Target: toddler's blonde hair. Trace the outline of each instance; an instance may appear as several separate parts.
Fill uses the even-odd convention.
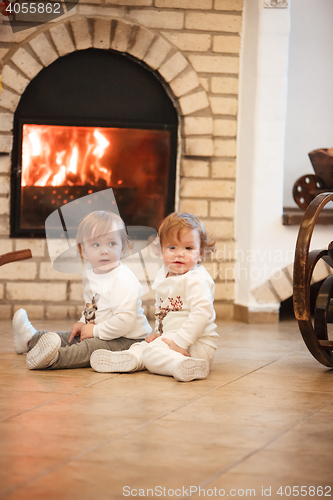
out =
[[[76,241],[80,255],[82,256],[82,245],[86,241],[110,232],[115,231],[119,232],[121,238],[123,249],[126,249],[129,245],[129,240],[125,225],[121,217],[114,213],[108,211],[100,210],[99,211],[95,211],[87,215],[81,222],[78,228],[76,239]]]

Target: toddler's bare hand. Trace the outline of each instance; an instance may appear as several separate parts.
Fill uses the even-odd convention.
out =
[[[180,347],[172,340],[165,338],[162,337],[162,341],[166,343],[170,348],[171,349],[182,354],[182,355],[190,357],[190,354],[188,350]]]
[[[149,343],[153,341],[157,338],[159,337],[159,335],[155,333],[150,333],[152,334],[147,335],[145,339],[146,342]]]
[[[74,338],[74,337],[79,335],[81,334],[81,330],[84,325],[85,327],[84,323],[78,322],[73,325],[70,338],[69,337],[69,342],[71,342]]]
[[[84,324],[81,330],[80,339],[82,341],[88,338],[93,338],[94,336],[93,334],[94,324],[86,324],[85,326]]]

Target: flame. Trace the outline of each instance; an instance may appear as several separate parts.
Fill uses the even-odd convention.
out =
[[[110,167],[111,141],[112,129],[106,129],[86,127],[77,127],[46,125],[24,124],[23,129],[22,166],[22,186],[49,186],[82,185],[89,184],[104,187],[111,186],[112,171]]]

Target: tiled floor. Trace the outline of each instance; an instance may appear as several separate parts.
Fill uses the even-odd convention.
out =
[[[90,369],[54,371],[28,371],[24,355],[16,355],[13,350],[10,321],[2,321],[0,332],[0,499],[12,500],[116,500],[128,497],[171,498],[194,498],[249,497],[278,499],[295,498],[333,498],[333,370],[329,370],[314,360],[304,345],[295,322],[289,321],[274,325],[219,324],[219,347],[211,374],[203,381],[180,383],[171,378],[153,375],[146,372],[130,374],[99,374]],[[47,322],[46,329],[66,329],[70,324]]]

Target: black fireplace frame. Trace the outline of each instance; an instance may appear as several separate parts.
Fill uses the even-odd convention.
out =
[[[10,236],[17,238],[45,238],[45,230],[22,228],[20,222],[22,143],[23,128],[24,124],[124,128],[150,130],[164,130],[170,132],[170,156],[168,182],[165,188],[168,193],[165,209],[165,216],[174,210],[176,181],[176,172],[178,137],[178,115],[169,96],[169,90],[158,74],[143,63],[128,55],[109,50],[89,49],[81,51],[77,51],[60,58],[39,73],[35,79],[30,82],[22,96],[14,116],[14,135],[12,155]],[[82,66],[85,72],[91,70],[93,77],[81,87],[81,82],[83,77]],[[93,89],[94,94],[89,100],[83,100],[89,89]],[[46,87],[50,97],[42,94]],[[66,78],[61,79],[59,73],[66,73]],[[108,61],[113,63],[108,67]],[[95,106],[90,102],[95,100]],[[128,103],[124,96],[128,96]],[[140,87],[139,93],[136,87]],[[60,106],[54,102],[60,102]]]

